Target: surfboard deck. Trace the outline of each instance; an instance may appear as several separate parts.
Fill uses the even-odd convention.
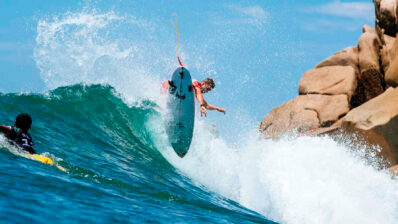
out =
[[[25,154],[25,156],[33,160],[35,160],[42,163],[52,165],[54,164],[53,160],[51,158],[47,157],[37,154]]]
[[[21,149],[15,149],[17,148],[11,149],[7,147],[5,147],[3,148],[15,155],[24,157],[28,159],[34,160],[45,164],[54,165],[54,161],[50,158],[42,155],[36,154],[31,154],[26,152]],[[3,147],[0,147],[2,149]]]
[[[193,89],[191,76],[188,70],[183,67],[179,67],[174,72],[169,82],[167,102],[168,114],[166,132],[167,132],[169,141],[174,150],[181,158],[185,156],[188,151],[191,144],[193,134],[195,110]]]

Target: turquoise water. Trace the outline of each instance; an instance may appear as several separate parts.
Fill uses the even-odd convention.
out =
[[[16,155],[3,139],[0,154],[0,223],[83,223],[124,223],[128,222],[175,223],[272,223],[263,216],[194,183],[170,164],[156,148],[146,124],[151,117],[160,116],[154,103],[146,101],[137,106],[127,106],[111,86],[94,85],[90,86],[77,85],[58,88],[45,94],[0,94],[0,124],[12,124],[17,114],[24,111],[30,113],[34,121],[33,126],[30,132],[34,139],[36,151],[40,154],[45,154],[57,161],[55,166],[47,165]]]
[[[126,104],[126,99],[109,85],[78,85],[60,87],[42,94],[0,94],[0,124],[12,124],[18,113],[29,112],[34,121],[30,132],[35,142],[36,152],[50,157],[56,162],[53,166],[40,163],[22,156],[1,136],[0,144],[0,223],[199,223],[305,223],[395,223],[398,219],[398,182],[387,173],[372,165],[367,158],[359,156],[363,146],[357,146],[357,154],[351,153],[350,147],[326,137],[319,138],[305,137],[275,141],[258,139],[255,134],[240,146],[232,146],[218,136],[217,129],[201,119],[196,120],[193,142],[187,155],[182,159],[177,156],[169,144],[164,130],[162,106],[150,100],[142,100]]]

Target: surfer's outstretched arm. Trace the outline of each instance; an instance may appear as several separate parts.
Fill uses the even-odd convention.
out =
[[[222,108],[216,106],[206,103],[205,106],[206,104],[206,109],[209,110],[216,110],[225,114],[226,112],[226,110]]]
[[[206,117],[206,110],[216,110],[225,114],[226,112],[226,110],[213,105],[207,103],[204,99],[201,89],[197,87],[195,87],[196,97],[200,105],[200,108],[201,116],[205,115]]]

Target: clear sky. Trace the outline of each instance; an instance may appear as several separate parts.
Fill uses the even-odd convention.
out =
[[[199,80],[208,76],[215,77],[217,88],[207,96],[208,101],[227,108],[230,116],[225,118],[218,114],[211,115],[210,121],[221,125],[226,130],[240,126],[228,126],[228,122],[256,125],[269,110],[296,96],[298,83],[302,73],[313,67],[323,59],[346,47],[356,45],[363,25],[374,25],[374,10],[372,1],[305,0],[277,0],[225,1],[203,0],[199,1],[131,0],[103,0],[77,1],[55,0],[0,0],[0,92],[43,92],[59,85],[46,79],[49,73],[59,73],[62,80],[71,73],[69,80],[64,83],[85,82],[73,74],[96,72],[102,77],[111,76],[116,70],[110,69],[100,62],[114,51],[108,49],[115,47],[120,55],[126,52],[135,56],[126,64],[115,63],[120,56],[113,57],[114,67],[126,65],[130,70],[137,70],[165,79],[172,74],[171,66],[162,64],[175,60],[175,32],[169,20],[172,13],[178,12],[182,58],[194,77]],[[44,39],[53,25],[74,19],[86,19],[85,24],[86,29],[66,28],[53,40]],[[86,56],[86,51],[101,52],[97,58],[90,55],[91,61],[86,58],[72,60],[68,52],[73,46],[76,50],[81,42],[82,55]],[[88,24],[90,18],[98,20],[113,20],[110,27],[91,29]],[[101,69],[82,70],[82,66],[73,64],[75,61],[92,62],[90,66],[102,65]],[[53,51],[46,57],[38,56],[43,48],[46,52]],[[95,49],[87,47],[93,40],[97,44]],[[131,22],[120,21],[115,24],[114,20],[127,20]],[[109,19],[102,17],[114,17]]]

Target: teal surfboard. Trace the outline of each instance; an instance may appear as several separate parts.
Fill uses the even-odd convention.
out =
[[[166,130],[170,144],[174,150],[181,158],[185,156],[188,151],[191,144],[193,134],[195,109],[194,100],[194,91],[192,85],[192,80],[189,71],[183,67],[179,67],[173,74],[169,83],[167,103],[168,111]]]

